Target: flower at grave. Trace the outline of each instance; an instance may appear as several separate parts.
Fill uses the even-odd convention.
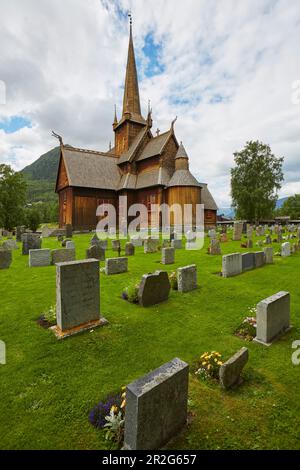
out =
[[[123,409],[125,408],[126,404],[126,400],[124,399],[121,404],[120,408]]]
[[[197,376],[198,374],[200,378],[215,378],[217,377],[219,372],[219,368],[222,364],[221,358],[221,354],[220,353],[216,351],[212,351],[211,353],[207,352],[203,353],[200,357],[200,366],[196,372]]]
[[[115,405],[113,405],[110,410],[110,413],[117,413],[118,411],[118,407]]]

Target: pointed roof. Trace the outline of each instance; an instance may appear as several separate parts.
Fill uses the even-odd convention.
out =
[[[130,21],[130,31],[129,42],[127,63],[125,81],[125,85],[123,101],[123,117],[126,112],[134,113],[141,116],[141,110],[140,103],[138,82],[136,65],[132,34],[132,25]]]
[[[184,147],[181,141],[180,144],[180,145],[176,154],[175,158],[183,158],[188,159],[188,156]]]
[[[168,187],[183,186],[195,186],[202,187],[202,186],[191,173],[188,169],[181,169],[175,171],[171,179],[168,184]]]

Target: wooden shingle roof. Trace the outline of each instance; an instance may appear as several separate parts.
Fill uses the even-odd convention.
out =
[[[153,138],[152,138],[145,147],[141,153],[136,159],[136,161],[139,161],[144,160],[151,157],[161,155],[162,152],[171,135],[172,135],[172,131],[170,130]]]
[[[197,186],[201,187],[202,186],[190,172],[188,169],[180,169],[175,171],[173,175],[168,184],[168,187],[181,186]]]
[[[210,210],[216,210],[219,208],[218,207],[206,184],[205,183],[201,183],[202,188],[201,195],[201,203],[204,204],[205,209]]]
[[[117,190],[121,177],[121,173],[117,164],[117,157],[107,155],[106,153],[80,149],[67,146],[62,148],[62,154],[65,165],[69,183],[70,186],[98,189],[102,189]]]

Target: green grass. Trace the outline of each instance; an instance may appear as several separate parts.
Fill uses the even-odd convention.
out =
[[[49,306],[55,304],[55,267],[28,268],[28,256],[22,256],[20,250],[13,252],[14,259],[10,269],[0,271],[0,337],[7,345],[7,365],[0,365],[0,449],[105,449],[107,445],[102,432],[94,429],[88,422],[88,413],[93,406],[107,395],[175,357],[179,357],[191,364],[205,351],[218,350],[225,360],[243,346],[249,347],[250,358],[244,372],[245,382],[237,391],[224,392],[216,384],[200,382],[195,376],[190,376],[190,398],[191,424],[170,444],[168,448],[196,449],[300,449],[300,367],[291,363],[292,341],[299,338],[300,328],[299,310],[300,302],[299,276],[300,264],[300,252],[287,259],[275,258],[276,263],[226,280],[215,274],[221,270],[221,256],[208,256],[205,248],[199,252],[180,250],[176,251],[176,264],[165,268],[170,272],[181,266],[196,263],[198,268],[199,289],[186,295],[173,291],[168,302],[146,309],[121,300],[122,289],[132,281],[139,280],[142,274],[162,268],[159,253],[144,255],[140,247],[135,256],[129,258],[129,273],[107,277],[101,273],[101,312],[111,322],[108,326],[61,341],[56,340],[52,332],[37,325],[36,320]],[[293,330],[269,348],[255,343],[246,343],[232,333],[247,314],[247,308],[281,290],[291,292],[291,309]],[[77,251],[77,259],[83,259],[91,235],[76,235],[74,239]],[[241,249],[239,241],[222,244],[222,254],[248,250]],[[58,248],[58,242],[53,239],[45,239],[42,247]]]

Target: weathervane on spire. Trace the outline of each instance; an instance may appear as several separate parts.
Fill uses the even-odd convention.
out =
[[[130,9],[128,13],[129,20],[130,28],[132,27],[132,14]]]

